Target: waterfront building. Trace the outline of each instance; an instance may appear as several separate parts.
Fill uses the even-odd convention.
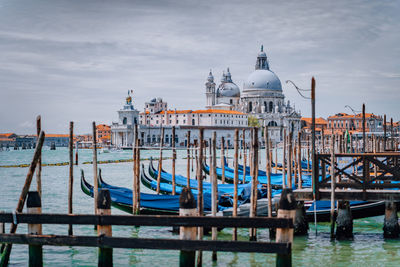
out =
[[[134,139],[134,128],[139,122],[139,111],[134,108],[132,99],[131,95],[132,91],[128,91],[128,96],[126,97],[126,101],[124,106],[118,112],[119,122],[113,122],[111,126],[111,145],[118,147],[125,148],[131,147]]]
[[[362,113],[354,114],[355,115],[350,115],[346,113],[339,113],[328,117],[328,131],[332,131],[335,133],[341,133],[347,130],[351,133],[362,133]],[[372,134],[378,135],[383,133],[383,120],[382,116],[376,115],[372,113],[365,113],[366,124],[365,125],[365,131]]]
[[[291,106],[290,101],[285,102],[285,97],[282,90],[281,82],[277,75],[271,70],[267,56],[262,45],[261,50],[258,55],[256,60],[255,69],[248,77],[243,86],[242,93],[237,85],[233,82],[231,73],[229,69],[223,73],[220,85],[215,90],[214,78],[212,72],[209,73],[206,84],[206,108],[217,109],[236,110],[258,119],[261,126],[269,126],[269,133],[272,140],[278,142],[283,140],[283,129],[285,128],[289,131],[293,132],[294,137],[301,129],[301,125],[300,121],[301,117],[300,112],[295,110],[295,108]]]
[[[17,136],[15,133],[0,133],[0,145],[1,147],[14,146]]]
[[[328,123],[324,118],[320,117],[319,118],[315,118],[315,130],[317,134],[321,134],[322,130],[323,131],[326,133]],[[312,131],[312,118],[308,118],[302,117],[301,120],[301,124],[302,130],[306,133],[311,133]]]

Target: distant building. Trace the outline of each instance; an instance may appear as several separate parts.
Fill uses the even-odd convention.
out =
[[[17,136],[15,133],[0,133],[0,146],[6,147],[9,146],[14,146]]]
[[[285,97],[282,91],[282,87],[281,82],[277,75],[271,70],[267,56],[263,49],[261,45],[261,50],[258,54],[255,66],[255,70],[249,75],[243,86],[242,93],[239,88],[233,81],[229,68],[222,74],[221,82],[217,88],[211,70],[208,76],[206,84],[206,108],[213,109],[220,109],[240,111],[250,116],[256,117],[262,126],[269,126],[269,135],[273,141],[278,142],[283,140],[283,130],[284,128],[296,135],[301,128],[300,119],[301,117],[300,112],[290,105],[290,101],[285,102]]]
[[[328,117],[328,131],[336,133],[341,133],[347,130],[351,133],[361,133],[363,129],[362,124],[362,115],[361,113],[353,115],[350,115],[346,113],[339,113]],[[382,116],[376,115],[372,113],[365,113],[365,121],[366,119],[365,127],[365,131],[369,133],[375,134],[379,134],[383,133],[383,120]]]
[[[139,111],[134,108],[131,95],[132,91],[131,90],[126,98],[126,102],[122,109],[118,110],[119,122],[113,122],[111,126],[111,135],[110,139],[113,146],[122,148],[126,148],[131,147],[134,139],[134,128],[139,122]]]
[[[50,146],[54,143],[56,147],[68,147],[69,145],[69,134],[46,134],[45,137],[44,144],[42,145],[46,146]],[[35,140],[37,137],[38,136],[35,136]]]
[[[325,119],[321,118],[315,118],[315,127],[316,133],[320,133],[324,130],[326,134],[328,123]],[[301,118],[301,122],[302,130],[306,133],[311,133],[312,131],[312,118],[308,118],[303,117]]]
[[[100,125],[96,125],[96,132],[97,142],[100,143],[104,142],[104,140],[110,140],[111,134],[111,127],[105,124],[98,124]]]

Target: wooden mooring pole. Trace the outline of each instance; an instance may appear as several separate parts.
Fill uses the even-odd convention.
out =
[[[73,180],[74,182],[73,175],[73,128],[74,124],[71,120],[69,130],[69,177],[68,196],[68,214],[73,214]],[[68,229],[68,233],[69,235],[73,235],[73,228],[72,224],[69,224]]]
[[[210,172],[211,176],[212,190],[212,206],[211,208],[212,212],[212,216],[216,216],[217,211],[218,201],[217,197],[218,193],[217,184],[218,184],[216,170],[216,156],[217,158],[216,151],[216,132],[214,131],[212,135],[212,142],[210,145],[210,149],[212,149],[212,163]],[[217,229],[216,227],[212,227],[212,240],[217,240]],[[217,259],[217,252],[213,250],[212,255],[212,261],[216,261]],[[221,157],[223,158],[223,153],[221,153]]]
[[[258,129],[259,128],[255,127],[252,130],[252,171],[251,198],[251,202],[250,217],[255,217],[257,216],[257,212],[258,182]],[[250,228],[250,241],[256,241],[257,239],[257,229],[255,228]]]
[[[175,140],[175,126],[173,126],[172,129],[172,195],[175,195],[176,193],[176,186],[175,175],[176,169],[175,171],[176,163],[176,157]]]
[[[29,168],[28,173],[26,177],[24,185],[21,192],[15,212],[18,213],[22,212],[25,202],[31,183],[38,161],[40,157],[42,148],[44,141],[45,135],[43,131],[40,132],[37,144],[34,153],[32,161]],[[9,259],[12,247],[11,243],[5,245],[2,256],[0,260],[0,267],[4,267],[8,266]],[[10,229],[10,234],[14,234],[16,232],[18,225],[17,223],[12,223]]]
[[[159,156],[158,169],[157,184],[156,193],[159,194],[160,194],[160,184],[161,180],[162,164],[162,151],[164,140],[164,127],[161,128],[160,146]]]
[[[198,142],[199,146],[199,155],[197,159],[197,166],[196,173],[198,185],[198,195],[197,200],[198,216],[203,216],[204,210],[203,189],[203,178],[202,174],[203,156],[203,149],[204,141],[203,143],[204,129],[200,127],[199,132],[199,138]],[[198,251],[197,260],[197,266],[202,266],[202,251],[200,250]],[[202,241],[203,235],[203,227],[199,227],[198,230],[198,239]]]
[[[266,149],[266,164],[267,184],[267,194],[268,202],[268,217],[272,217],[272,197],[271,178],[271,167],[270,162],[271,164],[270,157],[270,146],[269,137],[268,126],[265,126],[264,129],[265,151]]]
[[[225,183],[225,154],[224,149],[225,145],[225,141],[223,136],[221,136],[221,150],[220,155],[221,161],[222,177],[221,179],[223,184]]]
[[[286,144],[287,146],[286,142],[287,138],[286,137],[286,129],[284,129],[283,134],[283,148],[282,155],[283,153],[282,170],[282,187],[285,188],[286,188]]]
[[[242,183],[243,184],[247,183],[246,182],[246,174],[247,170],[246,166],[247,156],[247,152],[245,136],[245,129],[243,129],[242,133],[243,137],[242,142],[243,142],[242,146],[243,150],[243,173],[242,178],[243,176]]]
[[[295,217],[296,200],[295,199],[290,188],[286,188],[282,190],[277,217],[280,218],[287,218],[294,219]],[[276,242],[288,242],[293,243],[293,238],[294,232],[293,228],[277,228],[276,233]],[[276,266],[292,266],[292,258],[291,254],[279,254],[278,252],[276,260]]]
[[[28,214],[41,214],[41,199],[40,194],[36,191],[29,191],[27,197],[27,210]],[[41,245],[29,245],[29,267],[36,267],[43,266],[43,251]],[[42,235],[42,224],[28,224],[28,235]]]
[[[332,240],[335,236],[335,231],[334,233],[335,226],[335,222],[336,218],[335,213],[335,189],[336,185],[335,168],[335,152],[334,135],[332,135],[331,150],[331,174],[330,172],[331,178],[331,200],[330,219],[331,226],[330,233],[330,237]]]
[[[238,202],[238,176],[238,160],[239,140],[239,130],[235,128],[234,143],[234,192],[233,207],[233,211],[232,216],[235,217],[237,216]],[[232,240],[236,241],[237,239],[237,228],[233,228],[233,233]]]
[[[187,187],[190,188],[190,154],[191,156],[190,149],[190,131],[188,131],[187,134],[187,174],[186,172],[187,180]]]
[[[97,215],[111,215],[111,202],[110,193],[108,189],[101,189],[98,196],[97,209]],[[99,247],[98,252],[98,266],[105,267],[109,267],[113,266],[113,249],[106,247]],[[101,236],[112,237],[112,225],[98,225],[98,236],[103,237]]]
[[[39,194],[40,196],[42,192],[41,178],[42,164],[42,162],[41,155],[40,155],[38,160],[36,172],[37,191]],[[41,117],[39,114],[36,119],[37,132],[38,140],[37,138],[37,142],[38,144],[39,137],[41,130]]]
[[[94,188],[94,212],[96,215],[97,209],[98,189],[97,168],[97,140],[96,127],[96,123],[94,122],[92,123],[93,137],[93,170]]]
[[[179,216],[196,216],[197,212],[195,199],[190,189],[188,188],[183,188],[179,200],[180,205],[179,212]],[[195,251],[191,251],[181,250],[180,253],[180,267],[195,267]],[[186,227],[180,226],[180,240],[195,240],[197,232],[197,227]]]

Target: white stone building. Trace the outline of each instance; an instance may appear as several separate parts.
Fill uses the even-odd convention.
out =
[[[261,46],[261,50],[258,54],[254,71],[248,77],[244,84],[242,93],[236,84],[232,81],[231,74],[228,67],[226,74],[225,71],[217,90],[215,88],[214,77],[210,71],[206,84],[206,99],[207,107],[214,109],[223,109],[240,111],[244,113],[257,118],[262,126],[268,125],[271,138],[277,142],[281,141],[283,137],[283,130],[285,127],[288,131],[293,131],[294,137],[301,128],[301,114],[290,105],[290,101],[285,102],[285,97],[282,91],[282,87],[281,82],[276,74],[270,70],[269,64],[266,53],[263,50],[263,46]]]
[[[132,102],[131,92],[128,92],[128,95],[126,99],[126,102],[122,109],[118,110],[119,122],[113,122],[111,126],[111,145],[115,147],[122,148],[127,148],[131,147],[134,139],[134,129],[135,125],[139,123],[139,111],[135,109]]]

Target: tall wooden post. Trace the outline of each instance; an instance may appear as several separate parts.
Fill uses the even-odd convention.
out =
[[[325,153],[325,140],[324,129],[322,125],[321,132],[322,146],[322,150],[323,152],[321,153]]]
[[[199,132],[199,155],[197,159],[198,164],[197,165],[196,173],[198,185],[198,195],[197,199],[198,213],[199,216],[203,216],[204,210],[203,189],[202,165],[203,165],[203,144],[204,129],[200,127]],[[198,252],[197,262],[197,266],[202,266],[202,252],[200,249]],[[199,226],[198,233],[198,238],[200,241],[203,237],[203,228]]]
[[[37,144],[34,153],[32,161],[29,168],[28,173],[26,177],[25,182],[20,195],[16,209],[16,213],[22,212],[25,202],[28,191],[30,187],[31,183],[38,161],[40,157],[45,135],[43,131],[40,132]],[[12,247],[12,243],[10,243],[5,245],[3,252],[2,257],[0,257],[0,266],[8,266],[9,259]],[[13,223],[10,228],[10,234],[14,234],[16,232],[18,225]]]
[[[335,148],[334,141],[334,137],[332,134],[331,153],[331,205],[330,216],[331,230],[330,235],[331,239],[333,239],[335,234],[334,232],[335,226],[335,222],[336,218],[335,213],[335,189],[336,185],[335,168],[335,151],[334,146]]]
[[[176,157],[175,140],[175,126],[173,126],[172,129],[172,188],[172,195],[174,195],[176,194],[176,190],[175,173]]]
[[[383,142],[383,150],[386,151],[386,145],[387,141],[386,143],[387,137],[387,127],[386,118],[386,114],[384,114],[384,118],[383,127],[384,131]]]
[[[288,186],[291,190],[292,188],[292,170],[293,166],[292,151],[292,139],[293,133],[291,132],[289,132],[288,141],[288,174],[287,172]]]
[[[283,153],[282,170],[282,187],[285,188],[286,188],[286,144],[287,146],[286,142],[287,138],[286,133],[286,128],[284,129],[283,140]]]
[[[301,134],[299,131],[298,136],[298,156],[297,154],[298,162],[298,188],[301,189],[302,187],[302,169],[301,152]]]
[[[98,198],[97,209],[98,207],[97,214],[100,215],[111,215],[111,202],[110,193],[108,189],[101,189],[99,193]],[[98,252],[98,266],[106,267],[113,266],[113,248],[99,247]],[[112,235],[112,225],[98,225],[98,236],[102,236],[111,237]]]
[[[162,154],[164,139],[164,127],[162,127],[161,130],[161,137],[160,146],[159,159],[158,170],[157,183],[157,187],[156,191],[158,195],[160,192],[161,173],[162,171]]]
[[[141,183],[140,178],[140,165],[141,167],[140,158],[140,151],[141,153],[140,146],[140,139],[136,139],[136,179],[135,177],[136,185],[136,191],[135,198],[136,196],[135,204],[136,202],[135,211],[134,215],[135,214],[139,214],[140,212],[140,187]],[[137,127],[137,125],[134,126]]]
[[[318,194],[317,189],[318,176],[317,171],[318,171],[317,167],[315,145],[315,100],[316,102],[315,95],[315,89],[316,85],[314,77],[312,77],[311,88],[311,97],[312,117],[312,173],[313,187],[313,191],[314,199],[317,199]]]
[[[257,215],[257,206],[258,188],[257,190],[258,184],[258,128],[254,127],[252,131],[252,167],[253,165],[252,171],[251,198],[251,202],[250,217],[256,217]],[[252,241],[256,241],[257,237],[257,235],[256,228],[251,228],[250,231],[250,240]]]
[[[73,175],[73,127],[73,123],[71,120],[70,124],[69,133],[69,178],[68,197],[68,213],[71,214],[73,213],[73,180],[74,182]],[[73,229],[72,224],[69,224],[68,233],[69,235],[73,235]]]
[[[187,177],[187,187],[190,188],[190,131],[188,131],[187,134],[187,175],[186,173]]]
[[[294,197],[290,188],[287,188],[282,190],[277,217],[280,218],[288,218],[294,220],[296,211],[295,210],[296,206],[296,202]],[[276,242],[288,242],[293,243],[294,229],[286,228],[277,228],[276,235]],[[281,254],[277,253],[276,266],[292,266],[292,260],[291,254]]]
[[[94,192],[94,211],[96,215],[97,209],[98,192],[98,188],[97,169],[97,142],[96,123],[94,122],[92,123],[93,137],[93,166]]]
[[[76,165],[80,164],[78,162],[78,151],[79,145],[78,140],[75,145],[75,165]]]
[[[138,183],[137,178],[138,180],[138,171],[140,170],[140,166],[138,169],[138,129],[137,125],[135,125],[134,132],[133,152],[133,191],[132,195],[133,199],[132,198],[133,203],[132,208],[132,212],[134,215],[139,213],[138,208],[137,210],[138,204],[138,188],[137,190]]]
[[[268,208],[268,217],[272,217],[272,196],[271,179],[271,175],[270,156],[270,148],[269,135],[268,126],[264,126],[264,135],[266,155],[266,168],[267,180]]]
[[[37,165],[36,173],[37,191],[39,194],[40,196],[42,192],[41,179],[42,164],[41,155],[40,156]],[[37,144],[39,140],[39,136],[41,131],[41,117],[39,114],[36,119],[37,133],[38,138],[37,140]]]
[[[221,179],[223,184],[225,183],[225,161],[224,163],[225,154],[224,149],[225,141],[223,136],[221,136],[221,150],[220,154],[221,162],[222,175]]]
[[[365,104],[363,104],[362,109],[362,125],[363,141],[363,153],[366,153],[366,135],[365,130],[366,132],[365,121]]]
[[[233,217],[237,217],[238,201],[238,159],[239,139],[239,130],[235,128],[234,143],[234,191],[233,210],[233,214],[232,212]],[[237,239],[237,228],[233,228],[233,234],[232,238],[235,242]]]
[[[27,201],[27,210],[28,214],[41,214],[41,198],[38,192],[32,191],[28,192]],[[29,245],[29,266],[32,267],[43,266],[43,253],[41,245]],[[28,235],[42,235],[42,224],[28,224]]]
[[[393,118],[391,118],[391,124],[390,133],[391,131],[390,137],[391,149],[395,151],[394,142],[394,138],[393,123]]]
[[[189,188],[183,188],[180,197],[179,201],[180,205],[179,212],[179,216],[195,216],[197,212],[196,207],[196,202],[194,196]],[[182,250],[180,253],[180,267],[195,267],[195,251],[191,251]],[[196,227],[188,227],[180,226],[180,240],[196,240]]]
[[[246,165],[247,155],[247,151],[245,137],[245,130],[244,128],[242,133],[243,135],[243,141],[242,139],[243,143],[243,175],[242,184],[245,184],[246,182],[246,174],[247,170]]]
[[[217,184],[216,163],[216,156],[217,158],[216,151],[216,132],[214,131],[212,135],[212,144],[210,144],[210,149],[212,149],[212,162],[210,174],[211,174],[212,192],[212,208],[211,206],[212,212],[212,216],[216,216],[217,211],[218,199],[217,200],[218,194]],[[212,240],[217,240],[217,229],[216,227],[212,227]],[[217,252],[213,250],[212,255],[212,260],[215,261],[217,260]]]

